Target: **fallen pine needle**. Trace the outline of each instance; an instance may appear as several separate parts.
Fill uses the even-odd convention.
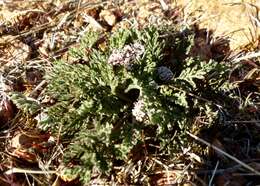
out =
[[[239,62],[243,60],[246,60],[254,58],[260,57],[260,52],[255,52],[257,53],[250,53],[244,56],[234,59],[235,62]]]
[[[209,182],[209,186],[212,186],[213,180],[215,176],[219,163],[219,162],[218,160],[214,170],[211,178]]]
[[[25,173],[29,174],[27,173],[32,174],[55,174],[58,172],[56,171],[48,171],[34,170],[24,169],[16,168],[12,168],[10,169],[4,173],[8,175],[15,173]]]

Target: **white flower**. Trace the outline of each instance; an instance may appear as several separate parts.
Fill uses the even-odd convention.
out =
[[[108,63],[114,66],[121,65],[125,66],[127,69],[131,69],[132,64],[135,60],[139,59],[144,52],[145,51],[144,46],[138,43],[133,43],[135,44],[127,45],[121,49],[117,49],[113,50],[111,55],[109,56]]]
[[[144,111],[144,101],[142,100],[138,100],[138,101],[134,103],[134,108],[132,109],[132,113],[136,120],[140,122],[142,122],[144,119],[146,115],[146,113]]]
[[[141,56],[145,51],[145,50],[144,46],[139,43],[133,43],[135,44],[131,45],[132,48],[134,53],[135,59],[139,59]]]
[[[124,65],[124,56],[120,50],[113,50],[112,54],[109,56],[108,63],[114,66],[119,65]]]

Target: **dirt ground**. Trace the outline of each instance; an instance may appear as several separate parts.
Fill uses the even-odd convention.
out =
[[[241,48],[249,44],[249,43],[257,45],[257,41],[259,37],[260,32],[260,23],[259,16],[260,0],[214,0],[210,1],[206,0],[198,0],[194,1],[186,0],[179,0],[175,2],[184,7],[183,10],[185,15],[195,15],[196,19],[191,21],[199,23],[200,27],[206,28],[214,31],[214,36],[227,36],[230,40],[230,46],[232,50]]]

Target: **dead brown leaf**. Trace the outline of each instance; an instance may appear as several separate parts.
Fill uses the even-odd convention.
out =
[[[11,102],[7,97],[7,96],[2,95],[2,99],[0,103],[0,120],[2,125],[6,123],[12,119],[15,113],[14,105]]]
[[[25,62],[30,57],[31,53],[31,47],[24,43],[19,40],[15,40],[10,43],[5,44],[7,45],[1,46],[0,47],[0,52],[1,56],[0,60],[0,64],[2,64],[2,65],[7,63],[20,62]]]

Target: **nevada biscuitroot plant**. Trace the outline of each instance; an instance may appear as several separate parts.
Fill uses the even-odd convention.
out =
[[[210,127],[220,117],[218,105],[214,103],[214,95],[222,95],[222,92],[227,90],[227,82],[228,68],[223,64],[212,60],[204,62],[197,57],[188,57],[189,50],[192,46],[193,34],[181,32],[174,29],[149,27],[142,30],[133,29],[116,31],[110,35],[104,33],[88,31],[82,39],[79,47],[70,49],[70,61],[60,60],[55,62],[52,70],[48,72],[46,77],[48,84],[45,95],[51,96],[55,103],[45,108],[43,112],[47,117],[38,125],[42,130],[49,131],[54,136],[59,136],[64,147],[63,166],[63,174],[73,178],[77,177],[83,182],[88,183],[93,175],[99,175],[106,178],[120,178],[119,174],[132,164],[131,170],[126,171],[124,180],[135,185],[149,181],[148,172],[152,172],[157,167],[146,165],[154,159],[171,161],[175,158],[175,154],[186,148],[197,145],[187,137],[186,131],[197,132],[202,129]],[[205,124],[197,126],[194,121],[197,116],[203,118]],[[139,177],[132,176],[138,171]],[[141,162],[142,166],[135,166]]]

